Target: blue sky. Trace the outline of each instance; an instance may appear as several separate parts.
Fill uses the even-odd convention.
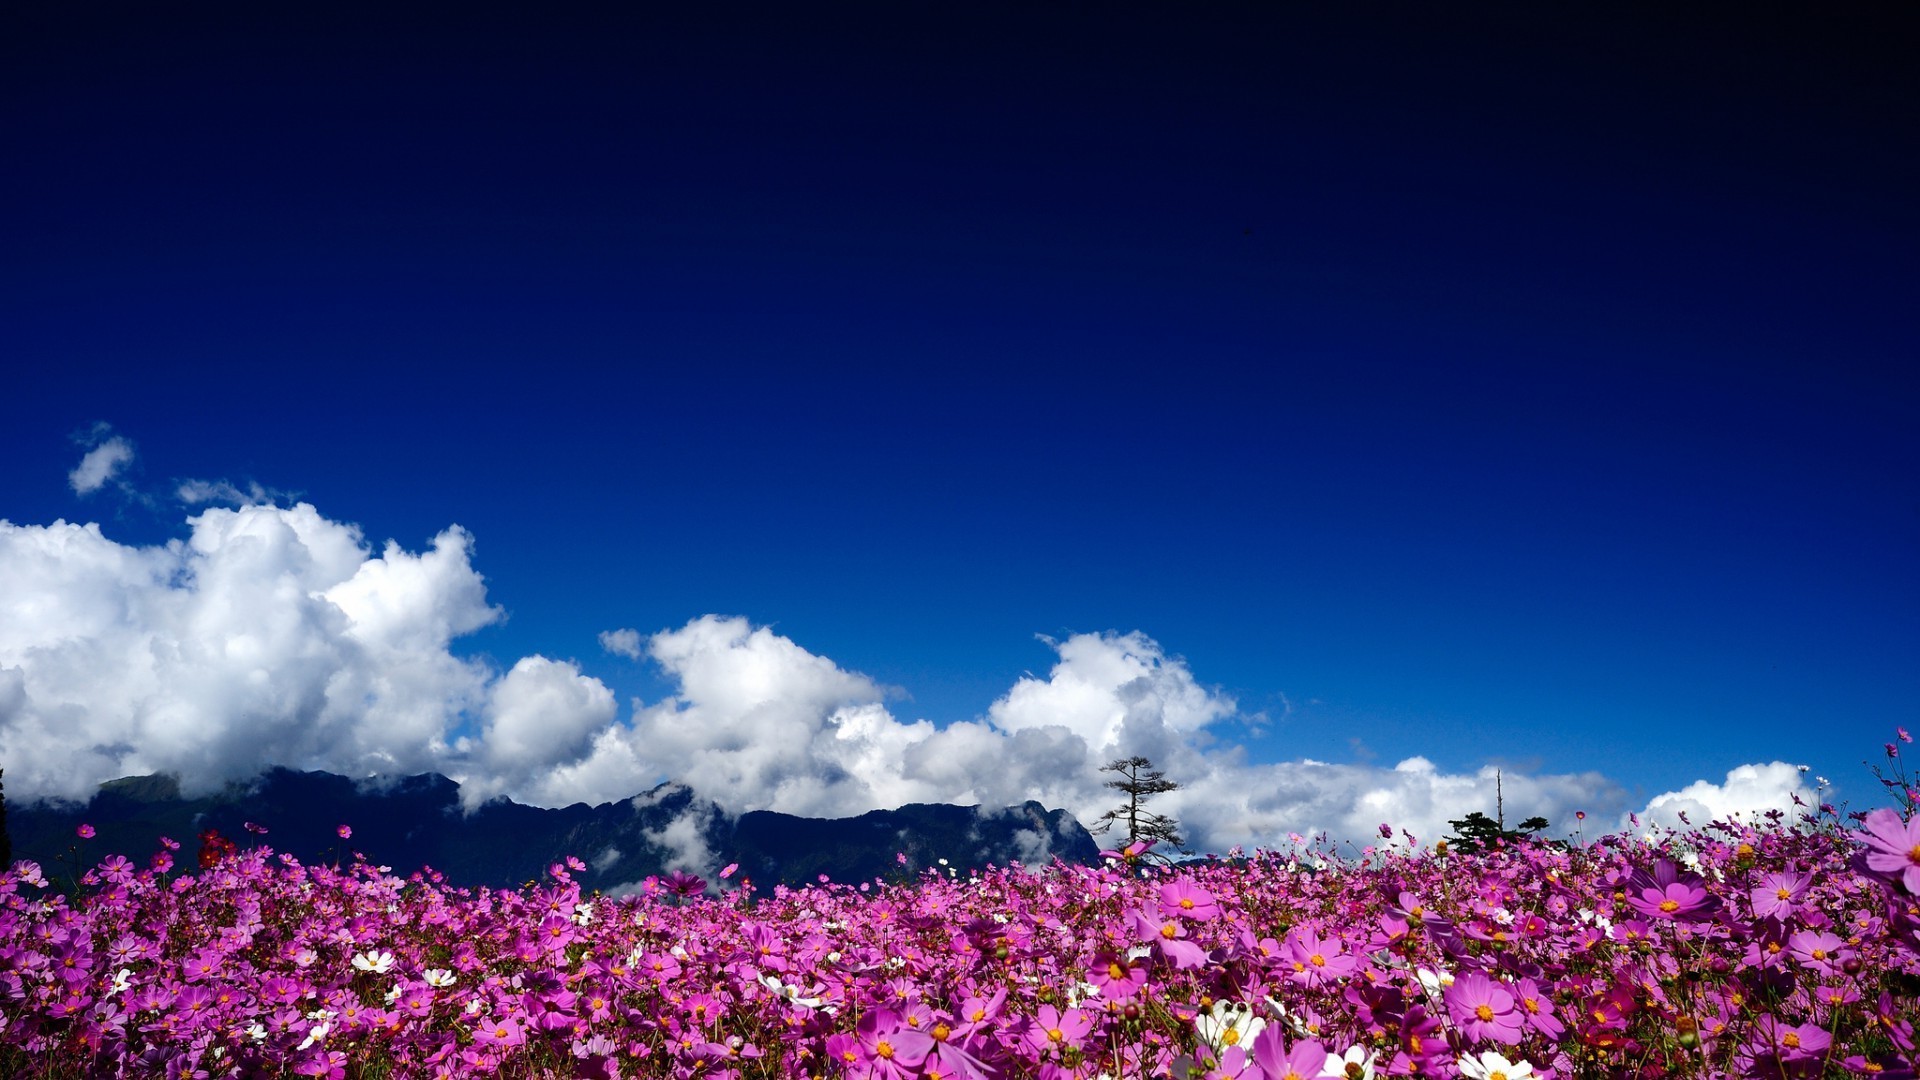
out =
[[[689,698],[677,675],[601,648],[602,631],[670,632],[706,615],[738,616],[880,687],[896,721],[977,722],[1026,675],[1044,681],[1073,636],[1140,633],[1230,710],[1205,724],[1205,753],[1385,766],[1419,754],[1444,772],[1605,773],[1624,808],[1748,763],[1804,762],[1869,801],[1868,759],[1920,699],[1920,515],[1915,364],[1916,76],[1897,60],[1913,32],[1870,11],[1780,16],[1526,11],[1052,11],[858,5],[637,15],[238,11],[11,12],[0,59],[1,346],[11,358],[0,517],[20,528],[89,521],[129,551],[189,535],[182,481],[223,481],[419,552],[457,523],[499,618],[447,646],[502,673],[529,655],[569,661],[619,704]],[[56,634],[15,605],[9,654],[44,725],[53,684],[36,692],[27,653]],[[110,483],[80,494],[68,473],[109,437],[135,450]]]

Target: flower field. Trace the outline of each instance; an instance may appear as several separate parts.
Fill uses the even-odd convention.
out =
[[[0,878],[0,1074],[12,1076],[623,1077],[1482,1077],[1913,1077],[1920,1001],[1920,825],[1887,808],[1847,820],[1827,808],[1796,823],[1717,824],[1656,838],[1614,836],[1577,846],[1522,843],[1470,856],[1411,846],[1337,854],[1309,847],[1169,869],[1116,857],[1104,867],[994,868],[968,876],[930,872],[915,881],[760,890],[729,880],[718,896],[681,874],[619,899],[582,895],[561,865],[546,883],[509,891],[453,889],[427,869],[403,879],[364,860],[333,868],[207,838],[200,865],[175,873],[169,850],[140,867],[115,856],[86,873],[71,900],[24,861]]]

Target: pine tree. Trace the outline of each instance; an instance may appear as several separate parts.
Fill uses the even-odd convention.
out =
[[[1523,839],[1533,839],[1534,835],[1550,827],[1546,817],[1535,816],[1522,821],[1516,830],[1505,827],[1502,775],[1496,771],[1496,818],[1491,818],[1479,810],[1471,812],[1462,819],[1450,819],[1449,824],[1457,834],[1445,839],[1450,850],[1471,854],[1490,848],[1503,847]]]
[[[1140,756],[1114,760],[1102,768],[1102,772],[1115,773],[1119,778],[1105,782],[1105,786],[1121,791],[1127,796],[1127,802],[1097,818],[1094,834],[1104,834],[1120,824],[1125,825],[1129,845],[1143,841],[1157,842],[1186,853],[1185,842],[1178,832],[1178,823],[1170,817],[1144,809],[1143,804],[1153,796],[1177,790],[1181,785],[1166,779],[1163,772],[1154,768],[1150,759]]]

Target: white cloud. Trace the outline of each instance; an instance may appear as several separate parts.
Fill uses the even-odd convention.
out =
[[[492,672],[448,653],[447,641],[498,618],[469,562],[470,538],[456,527],[443,532],[418,556],[393,546],[372,558],[358,531],[303,505],[209,510],[189,520],[189,538],[153,547],[126,546],[104,537],[97,525],[18,526],[0,521],[0,669],[19,673],[0,697],[0,755],[16,795],[84,798],[95,784],[120,775],[175,771],[188,789],[201,792],[275,764],[362,774],[424,771],[444,764],[447,736],[487,701]]]
[[[238,506],[245,506],[273,502],[278,497],[276,493],[255,482],[250,482],[245,490],[227,480],[186,479],[178,482],[175,487],[175,497],[184,504],[191,506],[213,503],[223,503]]]
[[[599,643],[605,652],[635,660],[641,659],[643,652],[641,635],[636,629],[624,628],[610,631],[602,631],[598,636]]]
[[[1771,763],[1742,765],[1728,772],[1722,784],[1700,780],[1679,790],[1658,795],[1638,814],[1642,827],[1664,826],[1684,829],[1689,826],[1679,819],[1684,813],[1694,828],[1715,821],[1739,819],[1752,822],[1774,809],[1784,813],[1788,822],[1796,820],[1798,814],[1813,810],[1817,804],[1816,794],[1805,782],[1800,767],[1777,761]],[[1630,822],[1622,816],[1616,827],[1627,828]],[[1794,802],[1796,795],[1802,802],[1798,807]]]
[[[1218,731],[1238,715],[1233,698],[1198,681],[1185,661],[1140,632],[1077,634],[1046,642],[1057,656],[1045,676],[1021,676],[976,719],[943,725],[893,716],[885,687],[744,618],[706,615],[647,636],[628,628],[601,635],[609,652],[653,662],[674,688],[666,699],[622,709],[609,689],[574,662],[529,655],[504,669],[452,653],[454,641],[502,619],[473,563],[473,538],[456,525],[416,552],[390,541],[376,552],[359,531],[304,504],[210,508],[189,519],[187,538],[148,548],[113,542],[96,525],[0,526],[0,758],[13,796],[84,798],[101,780],[168,770],[197,792],[275,764],[360,775],[440,771],[461,782],[469,806],[501,794],[534,805],[617,801],[672,778],[734,813],[757,808],[835,818],[916,801],[1007,806],[1033,799],[1091,821],[1118,801],[1099,767],[1118,756],[1146,755],[1183,787],[1152,804],[1179,821],[1196,850],[1285,845],[1289,832],[1375,842],[1382,821],[1432,841],[1467,810],[1492,810],[1492,769],[1453,774],[1411,755],[1394,765],[1251,761]],[[1628,808],[1623,790],[1601,774],[1540,775],[1503,774],[1509,818],[1544,815],[1564,832],[1577,808],[1602,821]],[[1695,819],[1780,803],[1796,778],[1778,762],[1660,797],[1648,813],[1698,806]],[[698,868],[701,821],[664,829],[658,841]]]
[[[115,478],[136,457],[132,443],[122,436],[105,434],[111,429],[98,424],[86,441],[94,444],[68,476],[70,486],[76,494],[87,495],[97,491]]]

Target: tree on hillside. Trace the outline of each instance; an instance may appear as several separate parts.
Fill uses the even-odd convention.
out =
[[[1100,771],[1116,774],[1117,778],[1104,784],[1126,794],[1126,802],[1096,819],[1095,834],[1104,834],[1118,825],[1125,825],[1129,845],[1143,841],[1156,842],[1185,853],[1185,842],[1178,832],[1178,823],[1170,817],[1145,809],[1143,804],[1154,796],[1177,790],[1180,785],[1165,778],[1164,773],[1154,768],[1150,759],[1140,756],[1113,760]]]
[[[1466,854],[1477,853],[1486,849],[1503,847],[1521,840],[1535,839],[1535,835],[1549,827],[1546,817],[1536,816],[1523,820],[1515,830],[1505,827],[1503,788],[1501,774],[1496,770],[1496,817],[1489,817],[1482,811],[1472,811],[1462,819],[1450,819],[1449,823],[1456,835],[1445,838],[1449,848]]]

